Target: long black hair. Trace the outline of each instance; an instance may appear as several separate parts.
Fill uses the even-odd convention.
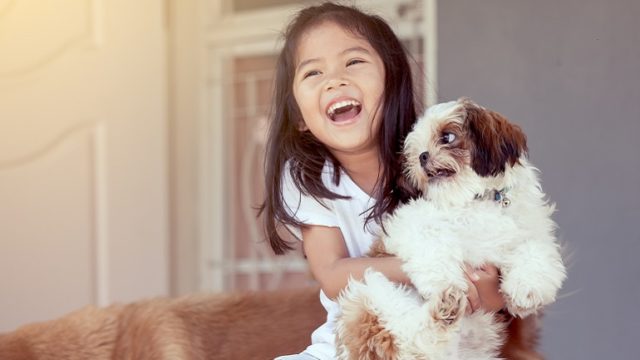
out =
[[[280,225],[299,226],[303,225],[287,212],[282,193],[282,175],[288,161],[291,176],[296,187],[304,194],[317,198],[335,199],[344,197],[329,191],[320,178],[325,161],[331,161],[335,169],[333,182],[338,183],[341,165],[325,146],[308,131],[302,131],[303,120],[293,93],[293,83],[296,51],[301,35],[314,26],[330,21],[368,41],[384,63],[385,77],[381,126],[377,135],[382,171],[378,179],[375,193],[376,203],[366,221],[380,221],[384,213],[389,213],[413,194],[401,184],[402,171],[401,154],[403,141],[416,119],[413,86],[410,67],[405,49],[388,24],[380,16],[366,14],[354,7],[328,3],[302,9],[289,25],[284,34],[284,46],[277,61],[275,79],[274,100],[265,158],[266,194],[259,213],[263,218],[266,235],[275,254],[282,254],[294,248],[291,243],[282,238],[278,231]]]

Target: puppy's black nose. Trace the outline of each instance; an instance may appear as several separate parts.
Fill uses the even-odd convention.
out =
[[[419,157],[421,166],[423,166],[423,167],[427,164],[429,157],[429,152],[427,151],[424,152],[419,155]]]

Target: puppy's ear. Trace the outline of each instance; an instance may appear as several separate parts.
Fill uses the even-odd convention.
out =
[[[519,158],[527,153],[526,137],[520,127],[509,122],[505,117],[494,111],[482,108],[469,101],[465,101],[464,105],[466,112],[465,127],[471,141],[471,166],[479,176],[495,176],[504,172],[507,164],[512,166],[518,162]]]

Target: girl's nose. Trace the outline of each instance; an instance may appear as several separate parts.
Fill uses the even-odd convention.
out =
[[[348,81],[342,78],[336,77],[338,78],[333,78],[328,80],[325,89],[328,90],[334,90],[340,87],[346,86],[349,84]]]

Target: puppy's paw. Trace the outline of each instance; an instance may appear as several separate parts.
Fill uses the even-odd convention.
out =
[[[437,324],[443,327],[447,327],[453,325],[464,315],[467,303],[466,293],[461,289],[457,287],[449,287],[443,292],[441,292],[439,296],[434,296],[432,303],[431,315]]]
[[[535,313],[544,306],[554,301],[557,292],[557,288],[548,283],[528,278],[524,278],[515,274],[509,274],[509,276],[505,276],[502,283],[501,290],[505,296],[507,307],[510,313],[519,317],[525,317]]]
[[[513,315],[518,317],[523,318],[536,313],[542,306],[542,305],[535,293],[529,293],[528,295],[515,297],[505,296],[506,306],[509,312]]]

